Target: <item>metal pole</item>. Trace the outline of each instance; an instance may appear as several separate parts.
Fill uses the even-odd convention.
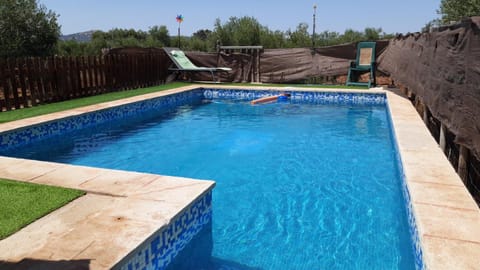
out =
[[[183,17],[180,13],[178,16],[177,14],[176,20],[178,23],[178,47],[179,49],[181,45],[180,42],[181,39],[180,34],[180,26],[183,20]]]
[[[178,31],[178,48],[181,48],[180,43],[180,24],[179,22]]]
[[[312,41],[312,49],[315,48],[315,34],[316,18],[315,20],[316,16],[316,8],[317,8],[316,4],[314,4],[313,9],[314,9],[313,16],[313,24]]]

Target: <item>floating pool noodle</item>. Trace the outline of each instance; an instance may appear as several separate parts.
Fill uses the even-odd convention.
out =
[[[279,94],[281,95],[277,95],[265,97],[253,100],[251,102],[252,105],[256,104],[260,104],[272,102],[279,101],[283,101],[287,100],[290,95],[291,94]]]

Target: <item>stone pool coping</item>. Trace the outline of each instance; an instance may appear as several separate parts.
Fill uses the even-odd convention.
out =
[[[131,172],[101,169],[4,157],[0,157],[0,178],[5,178],[86,190],[87,194],[31,224],[8,238],[0,241],[0,267],[3,263],[38,264],[50,261],[65,263],[59,268],[64,268],[72,263],[92,269],[110,269],[153,233],[163,227],[193,201],[213,188],[214,182]],[[432,137],[408,99],[380,88],[366,90],[280,87],[248,86],[193,85],[129,98],[16,121],[0,125],[0,132],[135,102],[198,88],[285,90],[368,93],[386,93],[398,146],[402,160],[404,171],[423,251],[424,262],[429,269],[474,269],[480,265],[480,211],[474,201]]]

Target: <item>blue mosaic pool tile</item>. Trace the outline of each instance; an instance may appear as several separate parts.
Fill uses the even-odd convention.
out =
[[[152,269],[161,270],[165,269],[180,251],[190,242],[192,238],[200,232],[203,227],[211,222],[212,216],[212,209],[211,205],[213,192],[209,191],[195,202],[186,210],[169,223],[167,227],[156,233],[146,241],[128,258],[112,269],[131,270]]]
[[[285,90],[246,90],[230,89],[232,90],[224,89],[204,89],[204,96],[208,99],[225,99],[248,100],[253,100],[259,98],[275,95],[278,95],[282,93],[291,93],[291,102],[300,103],[331,104],[351,104],[374,105],[382,105],[386,104],[386,95],[382,93],[368,93],[328,92],[297,91]]]
[[[403,165],[398,146],[397,139],[395,135],[394,128],[392,121],[390,109],[387,104],[387,113],[390,120],[390,131],[393,138],[393,144],[395,151],[395,155],[402,185],[402,189],[409,226],[410,234],[412,240],[414,252],[415,266],[416,270],[422,270],[426,269],[426,265],[424,264],[423,253],[422,249],[421,242],[417,228],[415,215],[412,208],[412,203],[409,190],[406,181],[406,177],[404,172]]]
[[[151,111],[169,111],[179,106],[188,104],[203,99],[203,91],[199,90],[190,91],[132,103],[120,106],[65,118],[28,127],[4,132],[0,134],[0,152],[2,152],[17,147],[21,147],[32,142],[58,135],[62,135],[70,132],[91,126],[140,114]]]
[[[409,190],[407,185],[405,176],[400,156],[398,150],[396,150],[397,161],[401,175],[400,177],[402,182],[402,189],[408,220],[410,233],[412,240],[414,250],[415,264],[417,270],[422,270],[426,269],[423,258],[423,253],[421,244],[421,240],[420,240],[416,223],[416,219],[412,207],[412,203]]]

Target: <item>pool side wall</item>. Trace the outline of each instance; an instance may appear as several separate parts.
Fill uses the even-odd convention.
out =
[[[395,129],[392,119],[391,112],[388,102],[386,104],[388,117],[390,128],[390,132],[393,139],[393,146],[395,150],[395,158],[397,162],[397,167],[399,175],[401,179],[402,189],[409,225],[410,233],[413,245],[415,261],[415,266],[417,270],[422,270],[427,269],[424,263],[422,248],[416,223],[416,219],[412,207],[412,203],[409,190],[407,184],[401,156],[396,136]]]
[[[144,113],[154,111],[167,112],[179,106],[188,104],[203,99],[203,92],[198,90],[191,90],[171,95],[145,100],[107,109],[86,113],[77,116],[65,118],[40,124],[18,129],[10,130],[6,132],[0,133],[0,153],[13,148],[22,147],[30,143],[55,136],[62,135],[66,133],[107,122],[133,116]]]
[[[211,223],[212,217],[212,191],[209,191],[194,202],[190,206],[171,221],[166,228],[161,228],[153,235],[146,240],[138,247],[123,259],[115,265],[112,269],[125,270],[134,270],[155,269],[162,270],[167,269],[168,266],[177,255],[207,224]]]
[[[346,104],[369,105],[382,105],[386,104],[386,95],[379,93],[366,93],[336,92],[324,92],[280,90],[276,89],[268,90],[250,90],[228,89],[211,89],[205,88],[203,92],[206,99],[231,99],[247,101],[264,97],[286,93],[291,94],[291,101],[297,103],[333,104]]]

